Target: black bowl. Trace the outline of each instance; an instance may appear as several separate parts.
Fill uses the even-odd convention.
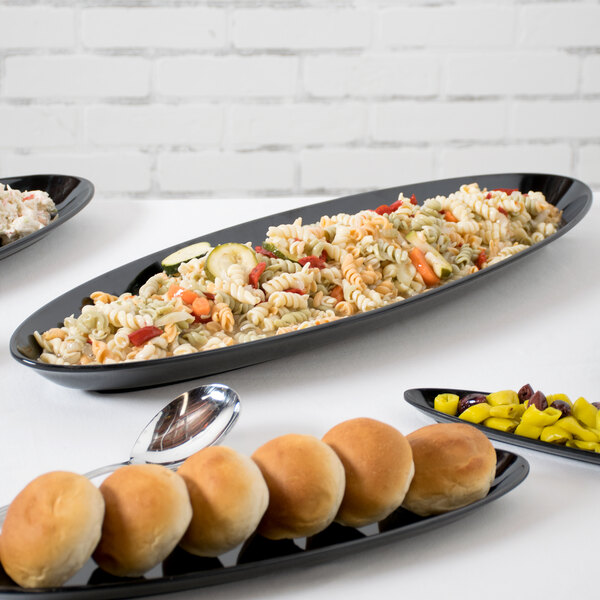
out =
[[[91,200],[94,194],[94,185],[86,179],[67,175],[49,174],[39,174],[4,178],[0,178],[0,183],[20,191],[26,191],[41,190],[47,192],[56,205],[57,213],[47,226],[20,239],[0,247],[0,260],[25,248],[38,241],[71,218],[86,206]]]
[[[495,440],[562,457],[600,465],[600,454],[590,451],[550,443],[524,437],[511,433],[501,431],[478,424],[469,423],[459,418],[440,412],[434,408],[434,402],[436,395],[444,393],[452,393],[461,397],[473,393],[486,395],[490,393],[472,390],[433,388],[415,388],[405,391],[404,398],[408,403],[439,422],[468,424],[478,428],[490,438]]]
[[[348,336],[363,333],[399,317],[406,310],[432,300],[442,300],[451,292],[506,268],[562,236],[584,217],[591,205],[592,195],[590,188],[578,180],[556,175],[514,173],[465,177],[427,182],[358,194],[287,211],[225,229],[166,248],[127,264],[89,281],[60,296],[43,307],[23,322],[12,335],[10,346],[13,357],[22,364],[37,370],[43,376],[68,387],[96,390],[135,389],[197,378],[275,359],[294,351],[317,348],[334,339],[338,341]],[[66,316],[79,313],[83,304],[89,302],[89,294],[99,290],[118,295],[127,291],[135,292],[146,279],[161,270],[160,260],[179,248],[203,240],[214,245],[234,241],[263,243],[268,226],[291,222],[301,216],[305,223],[317,222],[322,215],[344,212],[352,213],[395,201],[400,191],[409,196],[414,193],[418,199],[454,192],[462,183],[474,181],[488,188],[515,188],[523,191],[538,190],[544,193],[548,201],[563,210],[563,222],[556,233],[527,249],[476,273],[397,303],[322,325],[286,334],[189,355],[146,361],[101,365],[74,366],[45,364],[38,360],[40,349],[32,335],[34,331],[43,331],[60,325]]]

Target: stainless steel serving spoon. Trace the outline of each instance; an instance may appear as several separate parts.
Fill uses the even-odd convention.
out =
[[[201,449],[215,444],[225,436],[234,425],[239,415],[241,406],[238,394],[228,386],[221,384],[211,384],[195,388],[178,396],[157,413],[140,433],[131,451],[130,459],[125,462],[104,466],[84,474],[87,478],[92,479],[112,472],[124,465],[150,463],[175,468],[191,455]],[[0,524],[4,521],[8,506],[0,508]]]

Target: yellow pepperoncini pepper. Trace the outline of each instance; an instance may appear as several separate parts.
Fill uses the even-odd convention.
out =
[[[490,417],[495,417],[507,419],[520,419],[524,412],[526,408],[524,404],[507,404],[503,405],[492,406],[490,410]]]
[[[457,414],[459,400],[459,396],[451,393],[444,394],[439,394],[435,397],[434,402],[434,409],[446,414],[453,416]]]
[[[573,434],[573,436],[583,441],[594,442],[600,441],[600,437],[593,432],[581,425],[574,416],[567,416],[569,417],[564,417],[558,420],[556,424],[567,431]]]
[[[544,427],[552,425],[558,421],[562,414],[560,410],[550,407],[547,408],[542,411],[533,405],[531,405],[526,409],[521,418],[521,423],[522,423],[538,427]]]
[[[486,396],[487,402],[492,406],[504,405],[511,404],[519,404],[519,398],[517,392],[510,390],[504,390],[502,391],[495,392]]]
[[[580,396],[573,405],[572,412],[573,416],[584,425],[588,427],[596,427],[596,416],[599,410],[591,404],[584,398]]]
[[[592,451],[600,453],[600,443],[596,442],[577,440],[569,440],[566,444],[567,447],[575,448]]]
[[[543,427],[534,425],[521,421],[514,432],[517,436],[518,435],[532,439],[538,439],[543,431]]]
[[[563,401],[572,406],[572,402],[566,394],[558,393],[560,394],[554,394],[546,396],[546,399],[549,406],[552,405],[553,402],[558,400]]]
[[[572,434],[558,425],[551,425],[543,428],[540,436],[540,440],[546,442],[557,444],[564,444],[573,438]]]
[[[595,427],[596,429],[600,429],[600,409],[596,414],[596,423]]]
[[[473,423],[478,424],[482,422],[490,416],[490,406],[486,403],[480,403],[471,406],[461,413],[459,416],[460,419]]]
[[[519,424],[518,420],[507,418],[495,417],[491,416],[483,421],[483,425],[498,430],[506,432],[513,432]]]

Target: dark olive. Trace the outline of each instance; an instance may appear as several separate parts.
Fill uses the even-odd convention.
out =
[[[465,396],[460,399],[458,405],[457,414],[459,415],[471,406],[481,403],[487,402],[487,399],[485,395],[474,393]]]
[[[571,406],[566,402],[562,400],[556,400],[552,402],[552,408],[555,408],[561,411],[562,415],[562,417],[566,417],[571,415]]]
[[[600,409],[600,402],[592,402],[591,404],[595,407],[599,409]]]
[[[518,392],[518,396],[521,403],[523,403],[534,395],[534,391],[530,384],[524,384],[526,385],[522,386]]]
[[[534,406],[541,411],[547,409],[548,405],[545,395],[541,391],[537,391],[530,397],[528,402],[528,406]]]

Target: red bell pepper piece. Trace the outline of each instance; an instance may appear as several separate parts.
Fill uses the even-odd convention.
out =
[[[412,194],[410,198],[410,201],[413,205],[417,205],[418,203],[417,199],[416,198],[415,194]]]
[[[480,269],[481,269],[484,263],[487,262],[487,256],[484,250],[481,250],[476,261],[476,266]]]
[[[264,249],[262,246],[255,246],[255,251],[258,253],[271,258],[277,258],[275,254],[274,253]]]
[[[498,188],[492,191],[504,192],[508,195],[512,194],[514,192],[518,192],[519,190],[515,188],[516,189],[506,188]]]
[[[380,215],[390,214],[388,213],[392,212],[392,208],[388,205],[384,204],[385,205],[381,205],[375,209],[375,212]]]
[[[298,260],[299,264],[304,265],[308,263],[313,268],[317,268],[322,269],[326,267],[326,262],[322,259],[314,255],[304,257]]]
[[[505,215],[507,215],[508,214],[506,210],[501,206],[500,205],[497,209],[499,212]]]
[[[306,294],[304,293],[306,292],[298,288],[290,288],[283,291],[285,291],[291,293],[293,293],[302,295]]]
[[[212,316],[210,314],[206,316],[200,316],[196,315],[194,319],[194,323],[200,323],[205,324],[211,321],[212,320]]]
[[[266,268],[266,262],[259,262],[252,270],[249,275],[249,282],[254,288],[258,288],[259,279],[262,274]]]
[[[139,346],[143,344],[147,341],[162,334],[163,332],[160,328],[153,326],[146,326],[129,334],[129,339],[131,343],[135,346]]]

